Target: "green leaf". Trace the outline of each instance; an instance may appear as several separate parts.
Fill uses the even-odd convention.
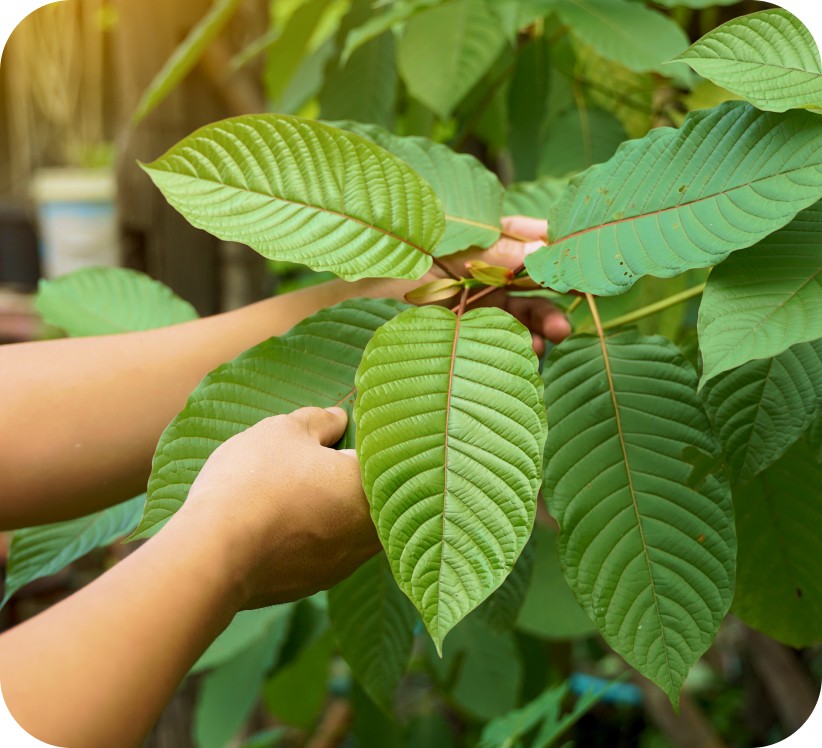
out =
[[[182,504],[192,483],[207,459],[222,442],[271,415],[288,413],[300,407],[344,405],[354,394],[354,376],[363,351],[374,330],[397,313],[404,306],[388,300],[356,299],[324,310],[306,319],[280,338],[273,338],[254,347],[208,374],[190,397],[184,409],[165,430],[158,444],[149,481],[146,512],[133,538],[146,537],[155,533]]]
[[[405,673],[411,656],[414,628],[417,618],[414,608],[396,585],[384,554],[380,554],[364,564],[347,579],[329,590],[329,618],[342,655],[348,663],[355,678],[373,700],[387,711],[391,710],[394,694],[401,678]]]
[[[822,338],[812,343],[799,343],[773,358],[752,361],[710,380],[702,391],[703,400],[726,456],[726,462],[735,484],[745,482],[770,466],[799,438],[812,423],[822,401]]]
[[[278,38],[269,48],[264,75],[266,94],[269,101],[280,109],[290,83],[295,77],[301,65],[322,46],[323,38],[317,39],[318,31],[322,31],[324,16],[332,10],[336,4],[333,0],[306,0],[298,6],[290,17]],[[334,28],[328,29],[333,35]]]
[[[141,495],[125,502],[96,513],[76,519],[19,530],[13,534],[6,566],[5,591],[0,607],[4,605],[17,590],[34,580],[57,573],[69,564],[96,548],[107,546],[132,531],[139,520],[145,497]]]
[[[64,330],[71,337],[101,335],[152,329],[197,319],[198,314],[190,304],[177,296],[165,285],[140,272],[121,268],[87,268],[50,280],[40,280],[36,302],[37,309],[45,323]]]
[[[383,33],[359,48],[344,64],[340,63],[327,77],[320,98],[321,114],[324,119],[349,119],[374,123],[387,127],[393,126],[398,84],[398,77],[395,61],[395,42],[392,33]]]
[[[328,675],[334,648],[334,640],[331,629],[327,629],[300,652],[296,658],[280,669],[269,679],[264,688],[264,697],[267,708],[280,721],[293,726],[305,729],[311,728],[326,700]]]
[[[689,43],[687,35],[672,19],[639,3],[622,0],[557,0],[555,9],[561,20],[570,27],[573,33],[596,50],[603,57],[614,60],[637,73],[655,71],[670,76],[674,74],[675,67],[663,64],[686,49]]]
[[[354,412],[357,429],[357,450],[363,470],[363,485],[371,506],[371,514],[399,586],[415,604],[439,651],[446,634],[504,581],[532,532],[544,434],[544,411],[537,365],[528,331],[508,314],[498,309],[474,309],[460,318],[440,306],[407,310],[379,329],[367,346],[356,380],[359,393]]]
[[[244,0],[214,0],[212,8],[188,34],[151,82],[142,97],[132,118],[132,124],[137,124],[150,114],[190,72],[197,64],[210,44],[218,37]]]
[[[483,603],[476,610],[474,615],[480,618],[495,631],[502,633],[510,630],[514,627],[528,591],[533,576],[536,547],[532,536],[522,552],[510,574],[499,588]]]
[[[239,612],[224,631],[217,637],[189,671],[190,675],[221,666],[231,661],[243,652],[258,643],[261,639],[275,637],[280,641],[284,639],[290,625],[293,607],[290,603],[270,607]]]
[[[474,719],[487,720],[502,715],[516,706],[523,678],[523,667],[514,637],[510,632],[498,633],[479,617],[472,617],[454,631],[442,653],[442,660],[431,656],[429,666],[455,705]]]
[[[361,46],[378,37],[384,33],[400,25],[417,13],[428,8],[441,4],[444,0],[397,0],[386,6],[384,11],[371,17],[357,28],[353,29],[347,36],[341,59],[346,62]]]
[[[552,350],[544,373],[549,421],[544,490],[547,502],[560,527],[559,552],[565,575],[579,602],[610,645],[641,673],[661,687],[676,707],[686,672],[709,646],[731,602],[734,580],[735,542],[731,499],[721,468],[719,450],[706,415],[696,393],[696,374],[672,343],[661,337],[644,337],[634,330],[605,337],[574,335]]]
[[[206,675],[201,682],[194,713],[193,733],[198,748],[225,748],[236,735],[250,716],[260,697],[260,691],[266,674],[271,668],[278,657],[283,637],[279,630],[275,630],[262,637],[236,656]]]
[[[798,212],[816,202],[822,194],[822,119],[808,112],[794,111],[784,114],[763,113],[742,102],[729,102],[715,109],[690,113],[681,129],[658,128],[642,139],[625,143],[608,163],[593,167],[575,178],[549,217],[551,245],[525,258],[532,278],[561,292],[575,289],[601,295],[624,293],[641,276],[673,277],[689,269],[715,266],[735,250],[749,247],[789,222]],[[722,163],[722,169],[704,169],[705,163]]]
[[[551,177],[543,177],[535,181],[515,183],[508,187],[505,194],[503,209],[504,215],[523,215],[537,218],[546,219],[552,207],[561,197],[567,186],[567,181]]]
[[[538,697],[521,708],[513,711],[488,723],[484,728],[480,738],[479,748],[509,748],[535,728],[541,724],[541,728],[530,748],[546,748],[551,745],[570,727],[595,706],[607,690],[591,691],[580,696],[570,713],[561,716],[562,706],[570,693],[568,682],[549,688]]]
[[[444,230],[443,210],[431,187],[402,161],[355,134],[296,117],[263,114],[238,117],[205,126],[180,142],[154,163],[143,166],[169,202],[194,225],[226,240],[246,243],[268,258],[300,262],[316,270],[329,270],[350,281],[367,276],[419,278],[431,267],[431,254]]]
[[[699,339],[703,362],[702,387],[712,377],[752,360],[773,357],[797,343],[810,341],[822,337],[822,203],[817,203],[799,214],[789,225],[766,238],[755,247],[731,256],[711,273],[700,304],[698,324]]]
[[[546,527],[536,524],[532,540],[535,544],[535,566],[527,593],[516,623],[518,629],[532,636],[543,639],[560,640],[586,637],[596,633],[596,627],[586,615],[575,598],[563,576],[557,550],[556,533]]]
[[[446,119],[490,67],[503,50],[506,43],[505,35],[496,19],[482,0],[451,0],[451,1],[416,14],[408,22],[398,48],[398,67],[411,95],[429,108],[442,119]]]
[[[457,153],[448,147],[423,137],[403,137],[394,135],[380,128],[353,122],[341,122],[334,125],[352,131],[370,140],[404,161],[431,186],[442,203],[445,213],[445,232],[434,252],[434,256],[442,257],[473,246],[488,248],[500,237],[504,190],[498,178],[471,155]]]
[[[734,501],[739,547],[737,587],[732,611],[749,625],[778,640],[794,647],[810,646],[822,639],[822,566],[819,550],[822,541],[822,504],[817,500],[822,479],[822,468],[807,444],[800,441],[767,471],[742,488],[734,489]]]
[[[701,76],[746,99],[759,108],[770,111],[781,112],[795,108],[822,108],[822,60],[816,43],[808,30],[800,20],[787,11],[777,8],[733,19],[705,35],[678,58],[688,64]]]
[[[594,107],[583,105],[571,109],[552,120],[543,134],[538,170],[540,176],[563,177],[586,169],[594,164],[604,162],[611,158],[627,136],[621,124],[613,114]]]

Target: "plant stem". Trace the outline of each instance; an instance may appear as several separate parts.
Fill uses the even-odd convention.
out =
[[[700,295],[704,291],[706,283],[697,286],[654,303],[610,320],[602,326],[602,330],[607,330],[642,319],[670,308]],[[591,331],[591,327],[582,327],[579,332]],[[572,311],[570,306],[568,312]]]
[[[584,296],[577,296],[571,303],[568,307],[566,311],[566,315],[570,315],[577,309],[584,299]]]
[[[462,292],[459,302],[457,306],[456,315],[458,319],[464,314],[468,299],[468,294],[469,290],[466,286]]]
[[[464,279],[452,271],[443,261],[436,257],[432,257],[433,263],[439,267],[446,275],[455,280],[460,281]]]

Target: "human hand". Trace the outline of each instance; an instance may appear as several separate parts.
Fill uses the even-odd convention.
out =
[[[187,500],[171,521],[190,524],[189,531],[200,533],[217,543],[240,589],[239,608],[253,608],[294,600],[333,586],[381,549],[363,492],[359,465],[354,450],[335,450],[330,447],[342,437],[348,418],[342,409],[303,408],[290,414],[270,417],[223,443],[210,457],[193,483]]]
[[[524,216],[509,216],[502,219],[503,236],[487,250],[470,250],[447,258],[448,265],[460,276],[467,275],[465,263],[474,260],[481,260],[491,265],[501,266],[514,270],[522,266],[525,256],[544,246],[547,240],[547,221]],[[549,300],[541,298],[520,298],[510,296],[506,288],[487,295],[476,306],[497,306],[507,311],[530,330],[535,353],[540,356],[545,352],[545,339],[558,344],[571,333],[571,326],[563,312],[555,307]]]

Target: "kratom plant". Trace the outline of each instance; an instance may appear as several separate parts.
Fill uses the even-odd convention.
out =
[[[137,538],[150,537],[183,504],[190,484],[217,445],[263,418],[307,405],[347,407],[354,415],[342,446],[356,445],[371,513],[385,552],[328,593],[329,616],[343,655],[370,697],[387,707],[407,665],[419,616],[440,653],[475,608],[488,630],[510,628],[522,604],[534,564],[530,544],[539,491],[559,527],[558,546],[564,577],[587,616],[617,654],[663,689],[675,706],[688,670],[708,648],[730,606],[747,623],[796,647],[822,639],[822,584],[816,550],[822,433],[822,118],[805,108],[822,108],[822,68],[813,41],[781,10],[734,20],[681,54],[681,60],[757,105],[736,100],[690,114],[679,129],[663,127],[622,145],[611,158],[568,179],[545,178],[507,188],[476,159],[425,138],[397,136],[376,126],[267,114],[230,119],[201,128],[144,169],[173,206],[193,224],[223,239],[245,243],[270,259],[300,263],[351,280],[367,277],[418,279],[430,272],[441,275],[407,295],[419,307],[368,298],[348,301],[312,316],[281,337],[256,346],[208,375],[159,441]],[[475,308],[476,301],[502,286],[512,294],[544,294],[569,311],[576,331],[538,362],[525,327],[500,308]],[[548,219],[548,241],[515,272],[475,260],[460,274],[442,259],[469,247],[487,248],[500,238],[503,213],[522,213]],[[396,22],[448,24],[436,14],[475,13],[477,2],[408,2],[397,3],[350,34],[343,55],[351,58]],[[662,335],[644,335],[631,324],[699,296],[698,356]],[[603,320],[600,309],[647,277],[684,279],[692,284],[655,303]],[[578,2],[522,2],[522,14],[556,13],[602,54],[611,42]],[[77,284],[107,280],[89,275],[52,282],[41,294],[41,305],[79,292]],[[439,89],[407,83],[431,109],[445,118],[454,106]],[[657,69],[650,41],[623,62],[633,71]],[[117,282],[155,296],[155,286],[119,274]],[[657,13],[620,0],[639,19],[654,24]],[[752,77],[751,55],[770,64]],[[515,124],[527,139],[528,121]]]

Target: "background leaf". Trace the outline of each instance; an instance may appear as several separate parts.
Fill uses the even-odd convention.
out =
[[[799,343],[773,358],[752,361],[710,380],[702,391],[703,400],[726,456],[726,462],[734,482],[745,482],[767,468],[795,443],[811,424],[822,404],[822,339],[809,343]]]
[[[398,583],[418,609],[438,649],[447,633],[505,580],[531,533],[542,451],[544,415],[536,360],[528,331],[508,314],[497,309],[474,309],[458,319],[451,311],[436,306],[405,311],[378,330],[367,347],[357,377],[358,396],[354,413],[357,426],[357,449],[373,520]]]
[[[691,112],[680,130],[657,128],[643,139],[624,143],[610,162],[592,168],[574,178],[549,217],[551,245],[526,257],[526,267],[534,279],[561,292],[575,289],[601,295],[624,293],[641,276],[674,277],[689,269],[714,266],[736,250],[748,247],[788,223],[798,212],[816,202],[822,194],[822,152],[819,148],[822,119],[808,112],[794,111],[784,114],[762,113],[745,103],[731,101],[715,109]],[[703,169],[705,162],[724,164],[722,169]]]
[[[535,554],[535,545],[532,535],[516,562],[511,572],[500,587],[483,603],[476,610],[474,615],[480,618],[495,631],[500,632],[509,631],[514,627],[528,591],[533,577]]]
[[[193,224],[225,240],[244,242],[268,258],[300,262],[316,270],[329,270],[348,280],[369,276],[419,278],[431,267],[430,255],[443,233],[442,207],[429,185],[403,162],[372,143],[352,133],[307,120],[283,115],[246,115],[205,126],[178,143],[160,159],[144,167],[169,202]]]
[[[158,106],[191,71],[197,64],[207,48],[220,34],[234,15],[241,4],[243,0],[214,0],[212,8],[190,32],[157,74],[143,94],[132,119],[133,124],[139,123]]]
[[[521,182],[510,185],[505,192],[503,211],[504,215],[523,215],[537,218],[546,219],[554,203],[558,201],[567,185],[567,181],[551,177],[543,177],[532,182]]]
[[[506,42],[505,36],[498,23],[483,0],[453,0],[416,14],[408,22],[398,47],[398,67],[411,95],[428,107],[442,119],[446,119],[502,52]]]
[[[328,592],[329,618],[342,654],[350,666],[353,675],[372,699],[387,711],[391,710],[394,693],[408,666],[412,650],[414,627],[418,619],[413,607],[394,581],[390,567],[384,554],[380,554],[365,563],[347,579],[339,583]]]
[[[40,281],[36,301],[37,310],[47,324],[60,328],[73,337],[101,335],[153,329],[191,320],[198,318],[196,310],[187,302],[175,295],[170,288],[142,273],[125,268],[87,268],[53,279]]]
[[[537,524],[531,541],[535,546],[534,569],[526,595],[517,620],[517,629],[535,637],[553,640],[582,638],[596,633],[596,627],[581,608],[563,576],[557,549],[556,533],[548,528]]]
[[[56,573],[96,548],[104,547],[131,532],[139,520],[146,497],[142,495],[97,513],[71,520],[18,530],[13,534],[6,569],[4,597],[0,603],[1,608],[17,590],[34,580]]]
[[[209,374],[192,394],[183,410],[164,431],[157,448],[149,481],[146,511],[134,537],[146,537],[155,533],[182,504],[192,483],[209,456],[225,440],[271,415],[287,413],[304,406],[328,407],[346,403],[354,394],[354,375],[364,348],[376,328],[395,315],[403,306],[389,300],[356,299],[344,302],[309,317],[280,338],[273,338],[252,348]]]
[[[207,674],[200,683],[197,701],[195,706],[193,733],[198,748],[225,748],[250,716],[260,697],[260,691],[266,674],[273,666],[278,656],[285,632],[284,627],[275,625],[261,637],[235,656]]]
[[[548,507],[560,526],[559,551],[566,579],[589,617],[595,621],[605,640],[637,670],[660,686],[676,706],[684,676],[710,644],[729,606],[733,592],[735,542],[731,500],[719,463],[719,450],[696,392],[696,375],[673,344],[661,337],[644,337],[630,330],[600,339],[587,335],[575,335],[558,345],[548,358],[544,376],[549,423],[544,490]]]
[[[763,359],[775,356],[797,343],[811,341],[822,337],[822,203],[817,203],[797,215],[791,223],[743,253],[733,254],[710,274],[700,305],[698,324],[699,340],[703,363],[702,386],[712,377],[754,359]]]
[[[779,112],[794,108],[822,108],[822,62],[816,43],[802,21],[780,7],[736,18],[709,32],[679,57],[701,75],[728,90],[745,98],[760,109]]]
[[[732,611],[749,625],[776,639],[794,647],[810,646],[822,639],[822,567],[818,550],[822,542],[822,504],[817,500],[822,479],[822,465],[816,462],[808,445],[800,441],[774,465],[747,485],[733,491],[739,547],[737,587]]]
[[[502,205],[504,190],[497,176],[471,155],[457,153],[447,146],[422,137],[399,137],[379,128],[354,122],[342,122],[335,125],[355,132],[372,141],[404,161],[431,186],[442,203],[445,213],[445,233],[434,251],[435,256],[442,257],[472,246],[487,248],[499,238],[501,229]]]

